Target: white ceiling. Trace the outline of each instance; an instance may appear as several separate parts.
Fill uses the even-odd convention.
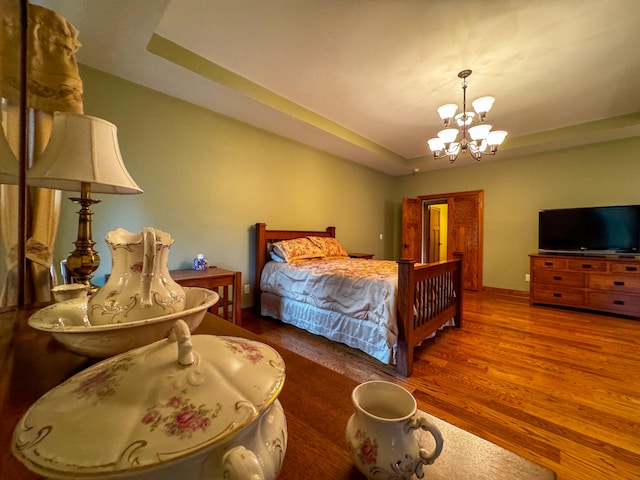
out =
[[[81,63],[393,175],[451,167],[447,160],[433,160],[425,141],[443,127],[435,109],[443,103],[462,103],[461,83],[456,74],[466,68],[473,70],[467,91],[468,101],[485,94],[497,97],[486,122],[510,133],[497,156],[484,161],[619,138],[640,135],[640,55],[637,51],[640,22],[640,0],[96,0],[32,0],[63,15],[78,29],[82,47],[76,56]],[[475,162],[465,154],[453,166]]]

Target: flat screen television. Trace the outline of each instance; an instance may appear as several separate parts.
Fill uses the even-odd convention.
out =
[[[538,244],[540,252],[610,254],[615,253],[638,253],[640,249],[640,205],[629,205],[625,206],[615,206],[557,209],[539,210],[539,231]]]

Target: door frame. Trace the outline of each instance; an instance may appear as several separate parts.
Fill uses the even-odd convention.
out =
[[[453,242],[451,236],[453,230],[454,224],[452,217],[453,210],[452,205],[454,198],[464,196],[475,196],[476,200],[477,210],[476,214],[477,222],[478,241],[477,264],[475,267],[477,272],[477,288],[479,292],[483,287],[483,240],[484,190],[474,190],[468,191],[445,193],[441,194],[421,195],[417,197],[422,202],[426,201],[445,200],[448,206],[447,235],[447,258],[452,260],[453,256],[452,246]]]

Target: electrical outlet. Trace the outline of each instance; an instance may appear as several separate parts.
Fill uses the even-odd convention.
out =
[[[530,282],[530,274],[525,274],[525,281]]]
[[[383,235],[384,234],[380,233],[379,238],[381,240],[383,240]]]
[[[249,294],[251,289],[250,284],[245,284],[244,287],[244,294]]]

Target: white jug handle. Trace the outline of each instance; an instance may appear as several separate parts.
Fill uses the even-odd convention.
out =
[[[222,462],[223,478],[231,480],[264,480],[264,474],[260,463],[255,453],[243,446],[239,445],[231,449],[223,455]]]
[[[431,465],[438,457],[441,454],[443,446],[443,439],[440,431],[424,417],[418,416],[412,419],[408,428],[408,430],[419,429],[417,428],[430,432],[435,441],[435,447],[433,451],[429,452],[425,449],[421,447],[419,449],[420,461],[418,464],[415,472],[418,478],[423,478],[423,473],[422,468],[423,464]]]
[[[151,284],[155,262],[156,248],[156,235],[154,227],[143,227],[143,248],[144,254],[142,272],[142,294],[141,303],[145,306],[151,306]]]

